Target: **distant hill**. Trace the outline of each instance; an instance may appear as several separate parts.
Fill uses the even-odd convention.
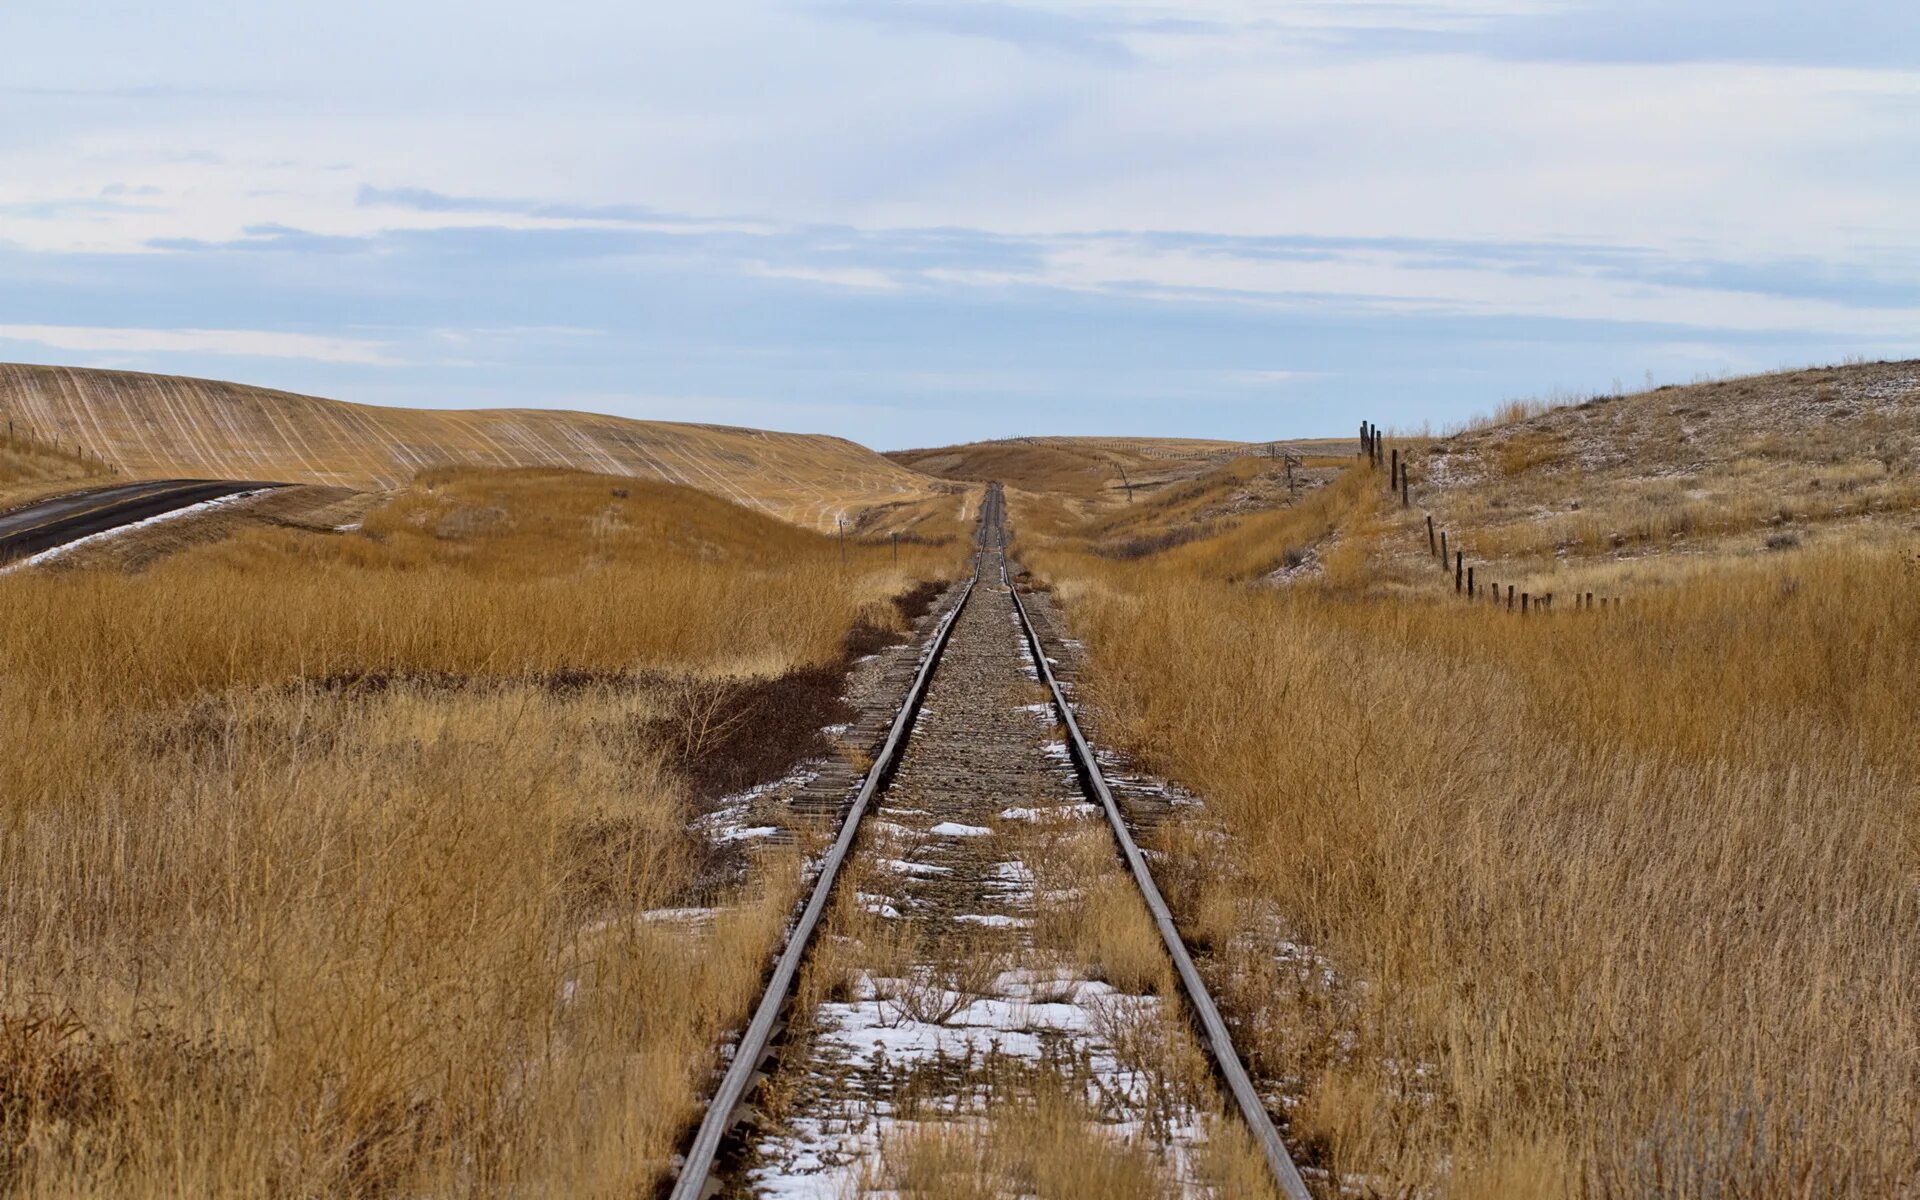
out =
[[[685,484],[813,528],[834,529],[842,516],[852,525],[877,510],[919,503],[954,489],[843,438],[536,409],[420,410],[355,404],[230,383],[153,374],[0,363],[0,419],[13,418],[25,432],[109,464],[123,477],[197,476],[260,479],[380,490],[400,485],[422,469],[447,466],[560,467]]]
[[[1277,450],[1309,455],[1353,453],[1354,442],[1325,440],[1251,443],[1209,439],[1046,436],[981,442],[945,447],[888,452],[888,458],[919,471],[949,479],[971,481],[998,481],[1029,492],[1056,494],[1086,500],[1113,500],[1192,479],[1235,458],[1267,455]]]

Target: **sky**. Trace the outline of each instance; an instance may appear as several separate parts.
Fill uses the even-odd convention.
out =
[[[0,26],[0,358],[210,376],[357,401],[432,407],[539,406],[840,434],[883,449],[1056,432],[1265,438],[1347,433],[1364,417],[1391,428],[1443,427],[1512,398],[1599,393],[1812,363],[1920,355],[1920,25],[1905,4],[1843,0],[724,0],[460,0],[7,0]]]

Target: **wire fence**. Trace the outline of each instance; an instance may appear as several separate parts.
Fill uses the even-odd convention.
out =
[[[1445,528],[1437,526],[1432,513],[1422,508],[1428,553],[1444,574],[1451,574],[1455,594],[1468,603],[1487,603],[1496,609],[1525,616],[1563,611],[1612,611],[1625,605],[1625,597],[1608,597],[1591,591],[1573,591],[1568,609],[1556,610],[1556,592],[1520,591],[1514,583],[1502,585],[1485,574],[1491,563],[1468,563],[1466,549]],[[1367,420],[1360,423],[1360,447],[1356,456],[1364,459],[1371,470],[1387,469],[1387,491],[1398,498],[1402,508],[1411,510],[1411,454],[1387,445],[1382,429]]]

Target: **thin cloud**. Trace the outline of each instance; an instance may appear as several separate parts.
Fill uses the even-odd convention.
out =
[[[209,354],[234,357],[292,359],[367,366],[393,366],[401,363],[388,353],[389,343],[336,337],[261,330],[221,329],[171,329],[9,324],[0,326],[0,340],[32,343],[56,349],[108,353]]]

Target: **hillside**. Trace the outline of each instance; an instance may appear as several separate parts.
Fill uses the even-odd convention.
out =
[[[1173,485],[1191,481],[1235,459],[1268,456],[1284,450],[1300,454],[1352,453],[1353,443],[1329,441],[1254,443],[1206,439],[1095,437],[1035,437],[973,443],[956,446],[890,452],[886,457],[921,472],[957,481],[998,481],[1018,490],[1095,504],[1137,499]]]
[[[1473,560],[1502,564],[1521,579],[1583,587],[1644,582],[1671,575],[1679,564],[1715,557],[1910,535],[1920,514],[1920,362],[1896,362],[1793,371],[1595,399],[1575,405],[1509,413],[1508,418],[1425,444],[1398,443],[1413,454],[1411,497],[1414,511],[1429,511]],[[1399,544],[1424,550],[1424,530],[1416,538],[1402,530]]]
[[[855,524],[895,505],[918,506],[956,491],[844,439],[537,409],[456,411],[390,408],[334,401],[230,383],[115,371],[0,364],[0,412],[42,440],[75,447],[126,477],[200,476],[257,478],[368,489],[389,489],[430,468],[465,466],[566,468],[685,484],[813,528],[834,529],[842,517]]]
[[[24,429],[17,420],[9,427],[4,409],[0,409],[0,510],[31,502],[41,497],[106,481],[108,472],[105,464],[78,457],[72,446],[60,447],[25,435]]]

